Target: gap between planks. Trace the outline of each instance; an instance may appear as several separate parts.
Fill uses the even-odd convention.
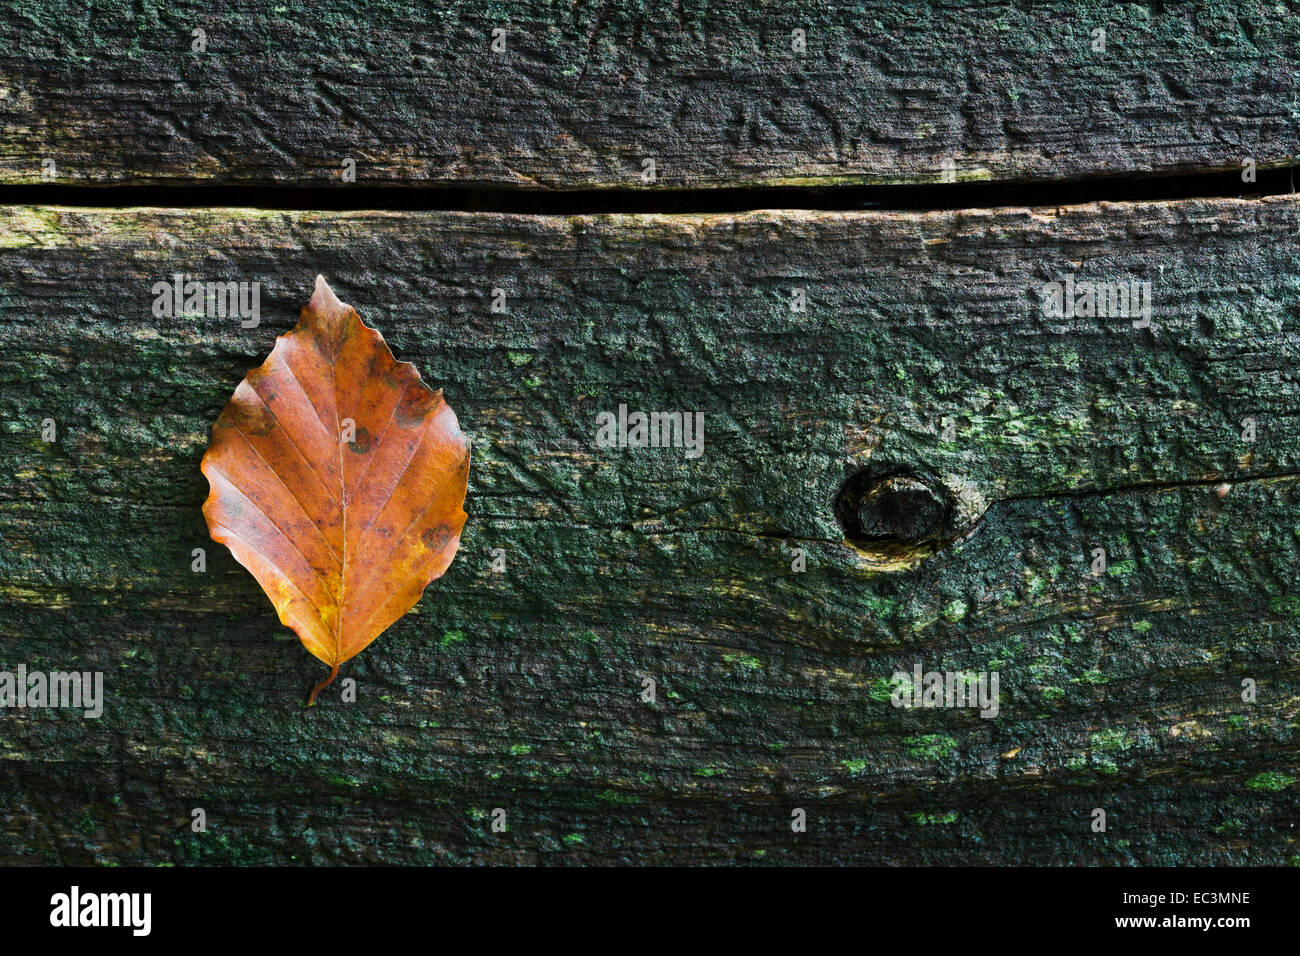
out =
[[[408,184],[399,186],[386,185],[252,186],[211,184],[97,185],[44,184],[0,186],[0,206],[43,205],[94,208],[256,208],[274,210],[364,211],[371,210],[494,213],[552,216],[615,214],[719,214],[778,209],[818,211],[932,211],[1056,206],[1095,203],[1258,198],[1294,194],[1297,163],[1257,169],[1253,182],[1243,182],[1241,167],[1160,175],[1100,177],[1057,181],[932,183],[921,185],[746,186],[685,189],[651,185],[635,188],[566,190]]]

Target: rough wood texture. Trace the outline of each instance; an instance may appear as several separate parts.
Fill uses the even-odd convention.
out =
[[[1150,4],[1053,2],[1029,4],[726,2],[470,2],[435,4],[382,0],[239,0],[221,5],[98,3],[91,9],[61,0],[23,0],[0,20],[0,182],[38,182],[46,159],[53,160],[58,182],[326,183],[338,180],[344,158],[356,159],[359,184],[409,181],[524,186],[640,186],[643,157],[657,161],[657,188],[768,183],[938,182],[951,158],[958,179],[1041,179],[1188,169],[1237,170],[1247,155],[1263,165],[1285,163],[1300,152],[1295,52],[1300,43],[1300,16],[1288,5],[1273,3]],[[491,52],[492,29],[506,28],[506,53]],[[207,52],[191,51],[194,29],[206,30]],[[792,51],[792,30],[806,30],[807,51]],[[1107,30],[1105,52],[1092,50],[1095,28]]]
[[[18,208],[0,210],[0,631],[6,667],[104,670],[109,700],[99,722],[63,711],[0,713],[0,860],[8,862],[468,862],[1278,863],[1297,860],[1300,609],[1300,290],[1299,201],[1272,199],[945,213],[553,218],[446,214],[118,211]],[[358,681],[359,701],[302,705],[322,669],[283,628],[255,581],[206,536],[199,460],[226,396],[296,317],[318,270],[451,400],[474,444],[464,550],[414,610],[344,672]],[[841,537],[831,504],[844,477],[864,468],[917,470],[989,506],[974,534],[908,570],[879,572]],[[1044,319],[1037,289],[1066,276],[1153,281],[1153,330],[1119,319]],[[1001,714],[893,708],[887,678],[919,662],[929,669],[999,669]],[[596,415],[618,406],[705,412],[705,455],[596,448]],[[262,322],[151,315],[152,285],[174,274],[264,283]],[[509,290],[508,315],[489,313],[491,287]],[[1093,546],[1110,552],[1107,574],[1089,573]],[[208,573],[191,573],[191,548],[208,547]],[[209,833],[189,832],[191,808],[207,809]],[[807,288],[808,312],[790,311],[790,288]],[[1095,807],[1109,811],[1107,834],[1088,828]],[[1242,678],[1259,682],[1258,703],[1241,702]],[[509,832],[490,831],[494,807],[508,810]],[[808,550],[807,572],[791,573],[793,547]],[[639,699],[645,676],[658,680],[656,704]],[[806,835],[788,826],[795,807],[808,810]],[[56,445],[39,439],[45,417],[60,427]],[[1246,415],[1259,423],[1253,445],[1239,436]],[[945,417],[957,421],[955,442],[940,440]]]

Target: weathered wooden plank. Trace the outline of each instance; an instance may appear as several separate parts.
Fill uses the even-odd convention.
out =
[[[1299,201],[1287,198],[960,212],[563,217],[8,208],[0,212],[0,666],[105,671],[109,700],[98,722],[63,711],[0,711],[0,859],[35,862],[1004,862],[1277,863],[1295,859],[1300,553]],[[277,620],[252,578],[207,538],[199,507],[208,490],[197,468],[210,425],[235,384],[295,319],[318,271],[446,395],[475,444],[464,551],[416,609],[349,666],[360,700],[301,707],[320,670]],[[916,471],[984,513],[972,534],[916,564],[845,544],[832,507],[843,479],[863,469]],[[1000,671],[1000,715],[890,706],[889,675],[923,668]],[[1152,281],[1152,328],[1136,330],[1128,318],[1046,318],[1038,289],[1066,277]],[[596,415],[618,406],[703,412],[705,453],[598,448]],[[151,314],[152,286],[177,272],[212,280],[262,282],[262,321]],[[208,810],[209,833],[188,831],[191,808]],[[208,547],[208,572],[191,573],[191,548]],[[511,829],[493,834],[487,813],[505,807]],[[1089,572],[1094,546],[1108,549],[1107,573]],[[790,833],[792,809],[808,810],[809,832]],[[1089,832],[1095,807],[1109,811],[1109,832]],[[507,289],[507,314],[491,313],[492,288]],[[807,572],[792,573],[792,548],[807,550]],[[1242,679],[1258,682],[1258,702],[1242,703]],[[644,677],[658,681],[654,705],[640,699]],[[42,419],[58,423],[58,442],[41,441]],[[806,290],[807,312],[791,310],[793,288]]]
[[[958,180],[1018,180],[1193,169],[1237,170],[1246,156],[1264,165],[1285,163],[1299,153],[1294,52],[1300,42],[1300,16],[1285,4],[985,3],[746,3],[551,2],[422,4],[393,0],[236,0],[222,5],[99,3],[90,8],[63,0],[29,0],[10,7],[0,26],[0,183],[39,182],[48,160],[55,182],[325,183],[340,180],[344,160],[355,160],[358,184],[406,182],[568,187],[939,182],[950,169]],[[641,182],[644,159],[656,160],[656,183]],[[505,52],[491,50],[494,29],[505,29]],[[795,51],[794,30],[804,30],[806,51]]]

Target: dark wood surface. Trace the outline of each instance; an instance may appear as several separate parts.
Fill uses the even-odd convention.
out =
[[[940,182],[948,170],[958,180],[1037,180],[1181,170],[1238,170],[1247,156],[1263,166],[1287,163],[1300,151],[1296,62],[1300,18],[1289,3],[1139,4],[1098,2],[990,3],[623,2],[404,2],[400,0],[240,0],[214,5],[34,0],[9,6],[0,21],[0,183],[38,183],[47,159],[58,183],[232,183],[325,184],[339,181],[344,159],[356,160],[357,184],[427,183],[566,188]],[[642,160],[656,159],[657,182],[641,182]],[[505,29],[505,52],[492,52],[492,30]],[[206,52],[193,51],[195,29],[205,31]],[[806,51],[792,49],[795,29],[805,30]],[[1106,30],[1105,50],[1093,49],[1097,29]]]
[[[108,702],[99,721],[65,711],[0,711],[0,860],[11,863],[732,862],[1245,864],[1296,862],[1300,526],[1300,203],[1280,198],[927,213],[764,212],[742,215],[541,217],[436,213],[105,210],[13,206],[0,210],[0,641],[6,666],[104,671]],[[208,489],[197,467],[213,421],[236,384],[295,320],[318,272],[446,396],[474,444],[463,551],[412,612],[345,668],[359,699],[302,706],[322,670],[285,629],[252,578],[209,538],[199,509]],[[884,553],[846,543],[833,511],[840,484],[859,472],[914,471],[951,496],[975,523],[935,555]],[[926,669],[999,670],[1001,714],[891,707],[888,676],[920,662]],[[704,412],[705,454],[597,448],[596,415],[619,406]],[[1037,290],[1066,276],[1153,282],[1153,328],[1114,318],[1046,318]],[[173,275],[262,283],[262,322],[151,314],[152,285]],[[491,288],[508,290],[508,314],[490,313]],[[189,831],[194,807],[208,811],[208,833]],[[792,809],[808,811],[808,833],[790,832]],[[207,573],[191,572],[192,548],[207,548]],[[1095,546],[1110,556],[1105,575],[1089,571]],[[792,288],[806,289],[808,311],[790,311]],[[1093,809],[1107,810],[1108,832],[1090,831]],[[1258,681],[1258,702],[1241,702],[1244,678]],[[500,806],[510,829],[492,833],[489,813]],[[807,550],[807,572],[791,572],[793,548]],[[640,700],[643,678],[657,680],[657,702]],[[40,440],[44,418],[60,428],[54,445]],[[1258,422],[1255,442],[1240,438],[1245,417]]]

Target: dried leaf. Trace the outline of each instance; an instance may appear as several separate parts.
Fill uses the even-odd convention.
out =
[[[427,388],[411,363],[397,362],[378,331],[367,327],[318,275],[315,291],[294,329],[278,338],[264,365],[248,373],[217,420],[201,467],[211,486],[203,510],[210,531],[261,584],[285,625],[296,631],[306,649],[332,668],[329,676],[312,691],[308,703],[337,676],[339,665],[356,655],[416,603],[427,585],[445,572],[455,555],[466,516],[463,510],[469,464],[469,446],[441,393]]]

